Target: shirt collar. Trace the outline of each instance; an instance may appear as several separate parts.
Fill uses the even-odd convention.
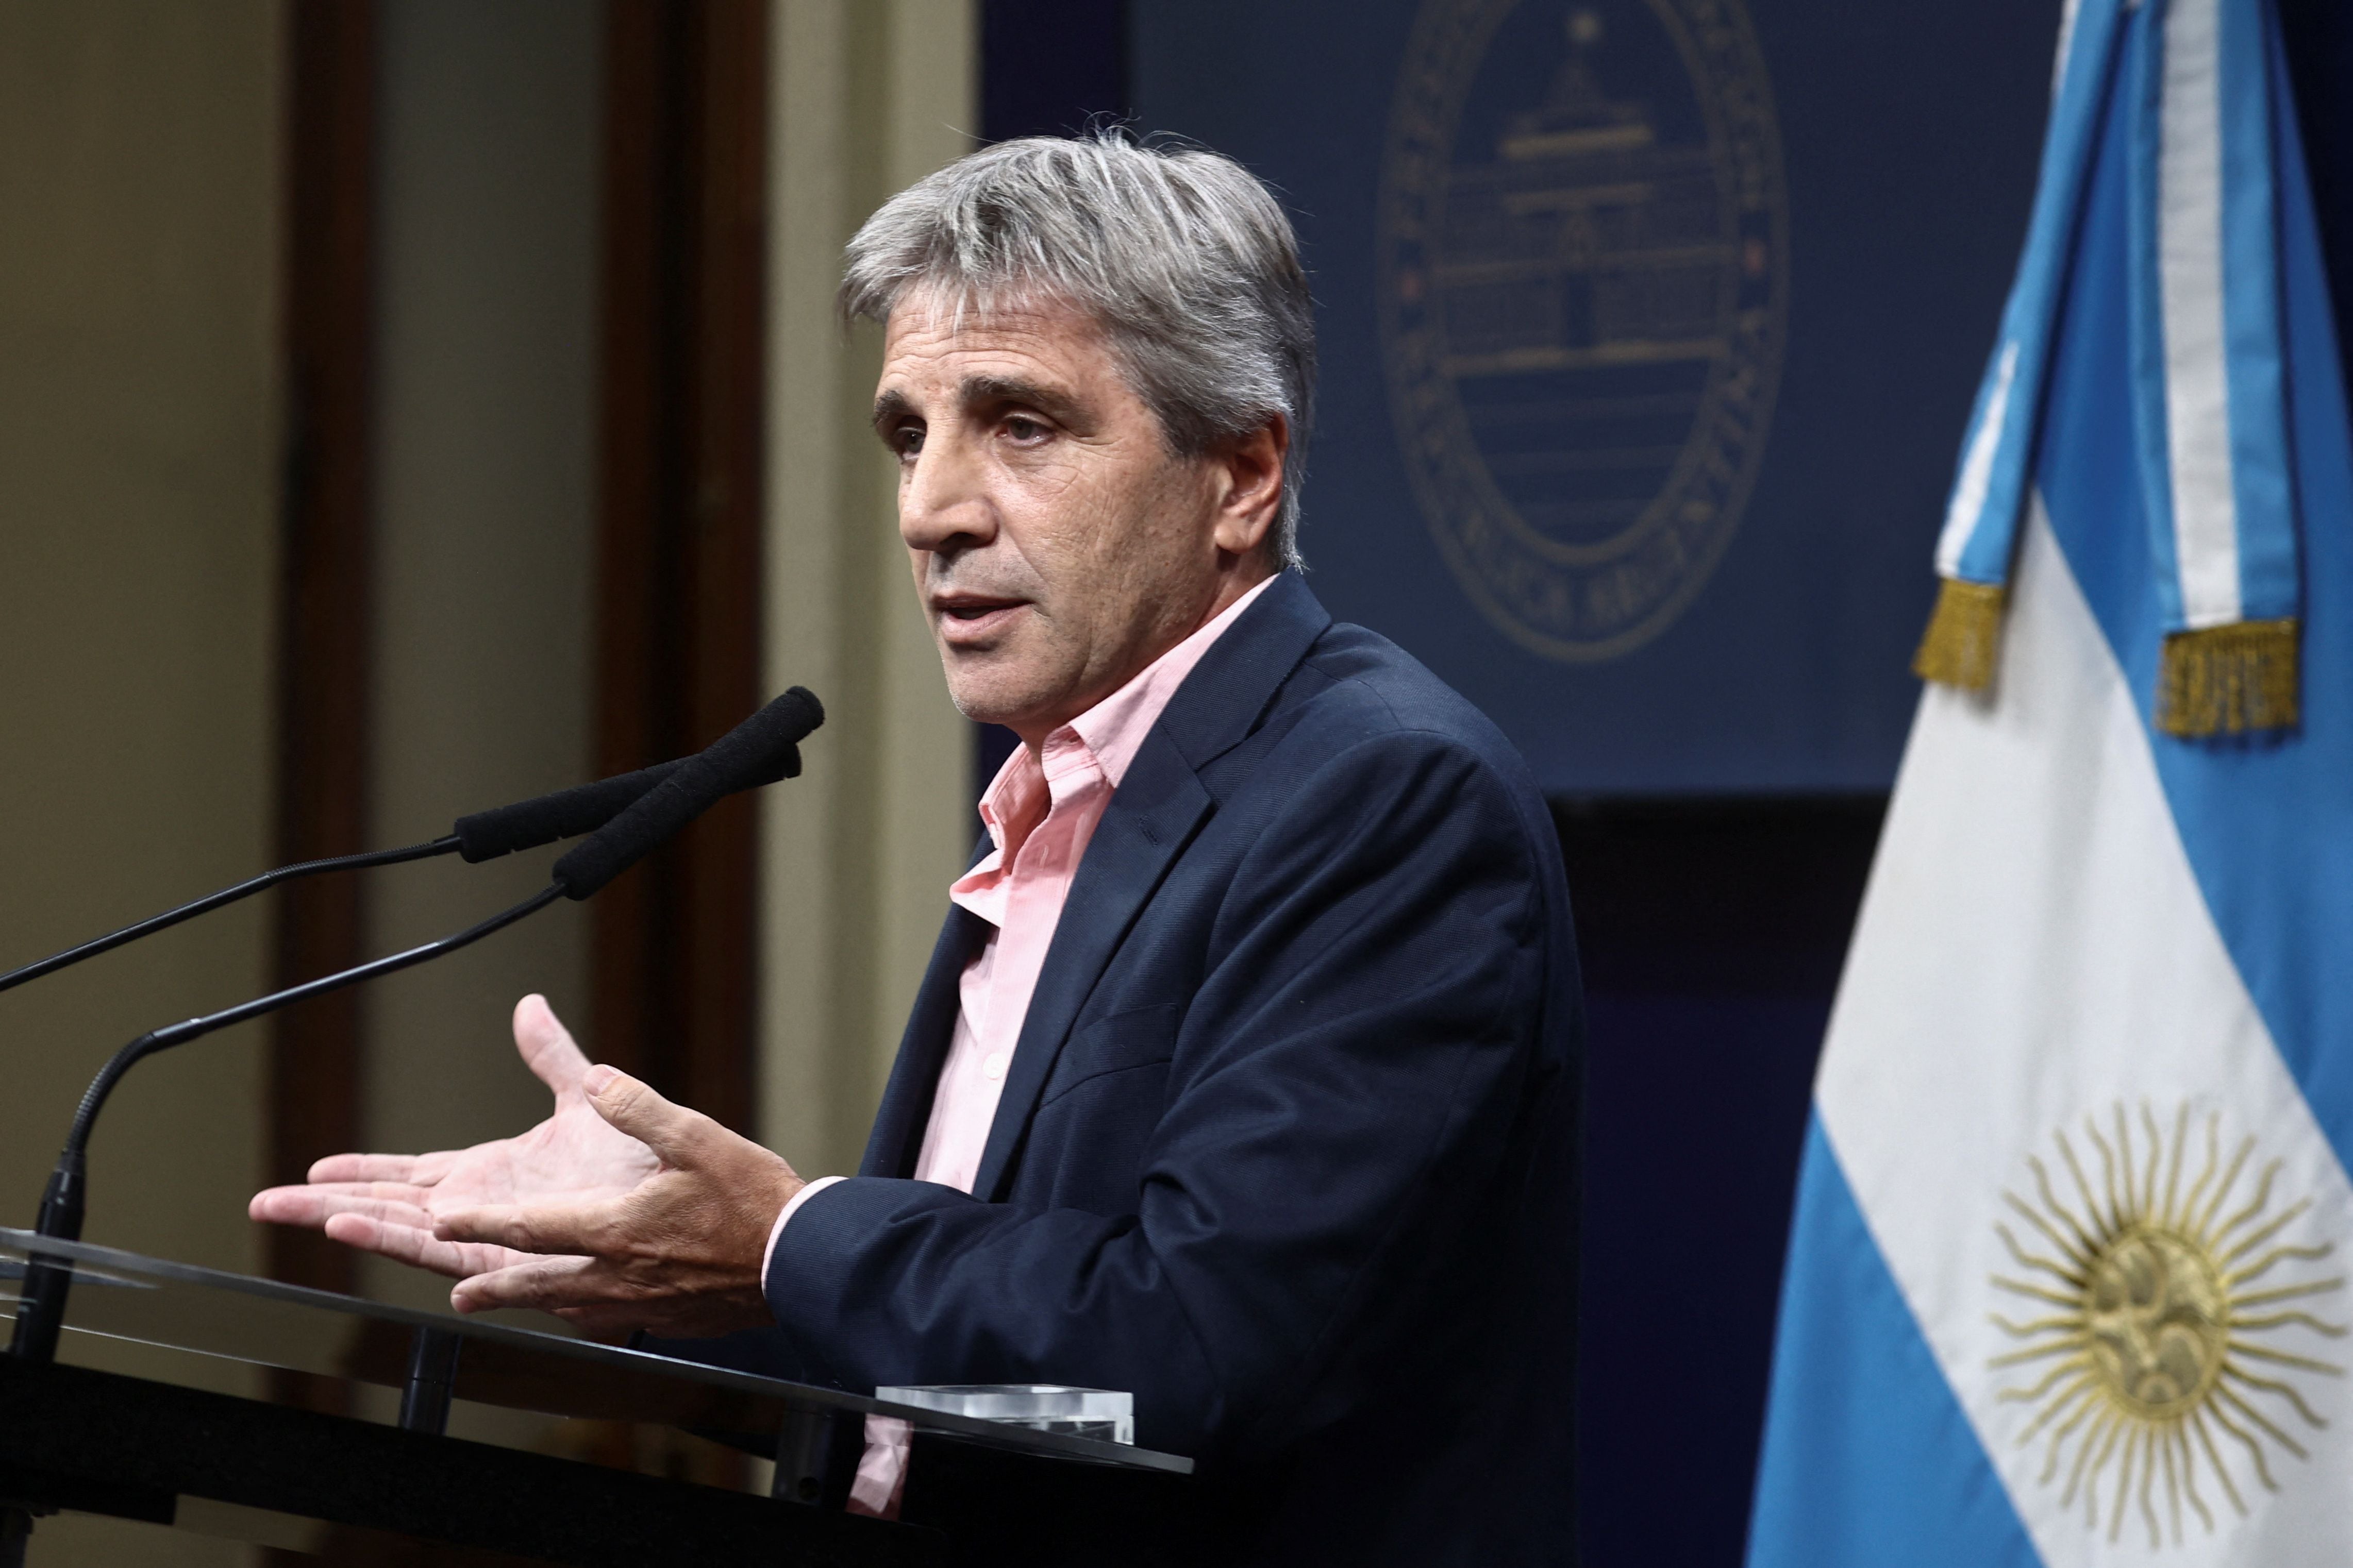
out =
[[[1090,751],[1113,788],[1117,787],[1149,732],[1186,678],[1216,642],[1274,579],[1271,576],[1253,586],[1223,611],[1149,665],[1118,690],[1071,721],[1067,727]]]
[[[1188,674],[1216,642],[1276,579],[1271,575],[1254,585],[1224,610],[1151,663],[1114,692],[1049,735],[1041,748],[1043,762],[1033,761],[1026,746],[1017,746],[982,795],[979,813],[1000,852],[1009,837],[1019,839],[1050,805],[1050,783],[1073,768],[1092,765],[1115,790],[1153,727]]]

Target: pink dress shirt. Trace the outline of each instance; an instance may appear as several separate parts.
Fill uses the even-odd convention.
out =
[[[1015,749],[986,791],[978,811],[996,847],[949,889],[950,900],[995,928],[960,978],[960,1005],[913,1176],[971,1192],[1038,978],[1080,862],[1110,799],[1162,711],[1201,658],[1269,584],[1259,584],[1100,703],[1048,735],[1036,757],[1026,746]],[[868,1448],[850,1497],[852,1511],[894,1515],[910,1438],[903,1422],[876,1417],[868,1420]],[[843,1178],[827,1177],[808,1184],[784,1207],[767,1240],[770,1258],[786,1225],[811,1196]]]

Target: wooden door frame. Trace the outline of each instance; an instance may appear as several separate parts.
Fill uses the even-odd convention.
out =
[[[764,0],[609,0],[607,25],[601,349],[596,765],[601,774],[639,767],[706,746],[761,703],[761,563],[768,9]],[[600,895],[592,911],[592,1053],[740,1131],[752,1131],[756,1054],[756,807],[749,796],[730,799]]]
[[[595,772],[617,773],[700,748],[759,704],[767,56],[765,0],[608,0],[602,189]],[[373,411],[378,19],[373,0],[303,0],[289,8],[281,340],[286,393],[278,714],[278,859],[290,861],[356,853],[367,845],[371,726]],[[738,798],[601,894],[593,911],[591,1051],[738,1129],[751,1129],[756,1051],[756,811]],[[363,1010],[358,992],[345,991],[278,1014],[269,1026],[267,1179],[300,1183],[314,1161],[363,1141]],[[273,963],[280,985],[360,963],[366,931],[361,880],[335,876],[295,884],[280,894]],[[273,1277],[343,1292],[357,1285],[356,1257],[313,1231],[271,1226],[265,1247]]]
[[[277,858],[282,863],[352,854],[366,848],[370,723],[373,367],[376,18],[373,0],[290,6],[285,132],[282,346],[285,395],[280,621]],[[266,1172],[271,1184],[300,1183],[315,1159],[356,1147],[361,1134],[361,998],[347,989],[277,1013],[269,1025]],[[283,986],[360,963],[364,935],[361,882],[349,875],[298,881],[278,893],[273,978]],[[266,1261],[273,1278],[346,1292],[357,1280],[355,1255],[313,1230],[277,1226],[267,1230]]]

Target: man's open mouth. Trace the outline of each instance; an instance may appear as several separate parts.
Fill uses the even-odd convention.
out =
[[[944,613],[952,618],[962,621],[978,620],[999,610],[1014,607],[1021,602],[1017,600],[955,601],[943,605]]]
[[[976,595],[961,595],[934,600],[943,633],[954,641],[987,634],[999,627],[1028,604],[1025,600]]]

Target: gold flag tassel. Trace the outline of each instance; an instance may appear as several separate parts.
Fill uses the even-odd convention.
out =
[[[2299,723],[2298,622],[2293,618],[2245,622],[2171,634],[2164,641],[2158,686],[2156,726],[2168,735],[2195,738],[2291,728]]]
[[[1941,580],[1937,602],[1912,666],[1915,675],[1926,680],[1980,692],[1990,688],[1995,670],[2006,595],[2004,586],[1947,578]]]

